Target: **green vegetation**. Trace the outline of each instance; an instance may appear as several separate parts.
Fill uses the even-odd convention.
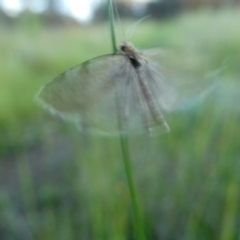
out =
[[[0,239],[42,239],[47,240],[60,239],[97,239],[121,240],[128,239],[135,239],[130,197],[123,165],[119,139],[84,136],[76,130],[75,126],[45,112],[34,103],[34,96],[44,84],[63,71],[85,60],[111,52],[111,44],[107,25],[61,28],[43,28],[39,25],[33,27],[20,24],[13,29],[1,28],[0,49],[0,127],[1,131],[0,146]],[[129,141],[133,162],[133,168],[147,239],[218,239],[225,240],[240,238],[239,177],[240,143],[240,97],[239,90],[240,66],[240,34],[239,29],[240,15],[238,10],[218,12],[203,12],[187,14],[174,19],[157,22],[147,20],[141,23],[134,32],[132,41],[138,48],[160,47],[167,49],[169,64],[175,68],[165,68],[173,83],[178,73],[179,79],[192,78],[192,83],[188,87],[193,90],[192,94],[187,93],[190,100],[198,90],[198,81],[202,81],[204,86],[210,86],[214,88],[207,96],[190,104],[185,103],[175,111],[165,114],[171,128],[171,133],[154,138],[143,136],[132,137]],[[179,86],[181,94],[189,92]],[[130,24],[126,23],[124,28]]]

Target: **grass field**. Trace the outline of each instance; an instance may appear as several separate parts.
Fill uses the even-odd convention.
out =
[[[118,138],[105,138],[94,136],[84,136],[76,130],[75,126],[49,114],[38,107],[34,101],[34,96],[44,84],[63,71],[85,60],[111,52],[110,34],[107,25],[47,28],[30,21],[28,25],[21,24],[11,29],[1,28],[0,49],[0,172],[0,240],[31,240],[70,240],[74,239],[85,240],[113,240],[136,239],[131,204]],[[239,28],[240,10],[224,10],[220,12],[206,11],[182,15],[174,19],[157,22],[147,20],[138,26],[131,39],[138,48],[160,47],[166,50],[169,64],[175,67],[165,69],[175,84],[177,75],[181,81],[192,79],[186,90],[178,81],[177,87],[181,95],[185,96],[176,110],[165,114],[172,131],[168,134],[153,138],[142,135],[129,138],[135,181],[146,233],[148,239],[186,239],[216,239],[225,240],[240,239],[240,126],[240,33]],[[202,97],[193,96],[198,92],[198,86],[203,86],[212,91]]]

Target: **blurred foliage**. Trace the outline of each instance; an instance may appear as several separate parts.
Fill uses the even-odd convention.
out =
[[[44,84],[63,71],[85,60],[111,52],[108,28],[102,25],[54,28],[43,28],[40,22],[25,22],[10,28],[2,28],[0,42],[0,127],[1,131],[0,146],[0,239],[6,240],[39,239],[49,240],[58,239],[107,239],[111,240],[136,239],[133,233],[131,205],[118,139],[89,136],[83,136],[74,126],[44,112],[34,102],[34,96]],[[187,68],[194,68],[196,74],[213,76],[216,80],[213,91],[204,99],[172,113],[166,113],[166,117],[172,129],[171,133],[154,138],[139,136],[130,138],[130,147],[133,158],[134,172],[148,239],[216,239],[227,240],[240,238],[239,177],[240,161],[240,96],[239,92],[240,32],[237,24],[240,20],[239,10],[217,12],[208,11],[182,15],[175,19],[158,22],[146,21],[140,24],[134,33],[132,41],[140,48],[159,46],[171,50],[175,53],[173,60],[175,64],[179,63]]]

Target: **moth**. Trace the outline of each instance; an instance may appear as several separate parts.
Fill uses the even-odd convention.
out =
[[[151,61],[148,55],[135,49],[132,43],[128,42],[124,42],[119,48],[119,53],[100,56],[87,61],[64,72],[43,87],[37,95],[38,102],[52,113],[57,114],[68,120],[72,120],[77,123],[81,131],[86,132],[90,132],[103,135],[132,134],[146,133],[152,136],[171,131],[163,115],[162,110],[167,108],[168,102],[172,102],[174,92],[172,88],[168,86],[161,75],[157,70],[156,63]]]

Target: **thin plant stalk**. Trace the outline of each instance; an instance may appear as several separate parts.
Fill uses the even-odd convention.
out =
[[[136,225],[136,229],[138,237],[139,240],[145,240],[145,236],[144,232],[143,223],[140,214],[135,187],[134,188],[133,173],[131,163],[131,158],[129,148],[128,138],[127,135],[123,134],[119,134],[120,141],[122,153],[123,155],[124,164],[127,177],[129,190],[130,192],[133,209],[134,217]],[[108,0],[108,12],[110,27],[111,38],[112,44],[113,53],[116,54],[117,52],[117,47],[115,34],[114,19],[114,14],[112,0]],[[121,123],[119,114],[118,113],[119,123],[119,127],[121,130]]]
[[[140,214],[139,208],[137,200],[137,197],[134,185],[132,168],[131,163],[131,159],[129,151],[129,145],[127,136],[121,135],[120,134],[121,151],[122,149],[124,163],[125,167],[126,175],[127,175],[128,185],[131,197],[132,202],[133,210],[136,226],[136,228],[139,240],[145,240],[144,230],[142,220]]]
[[[114,19],[114,14],[112,0],[108,0],[108,12],[109,20],[110,28],[111,38],[113,53],[116,54],[117,52],[117,47],[115,34]]]

